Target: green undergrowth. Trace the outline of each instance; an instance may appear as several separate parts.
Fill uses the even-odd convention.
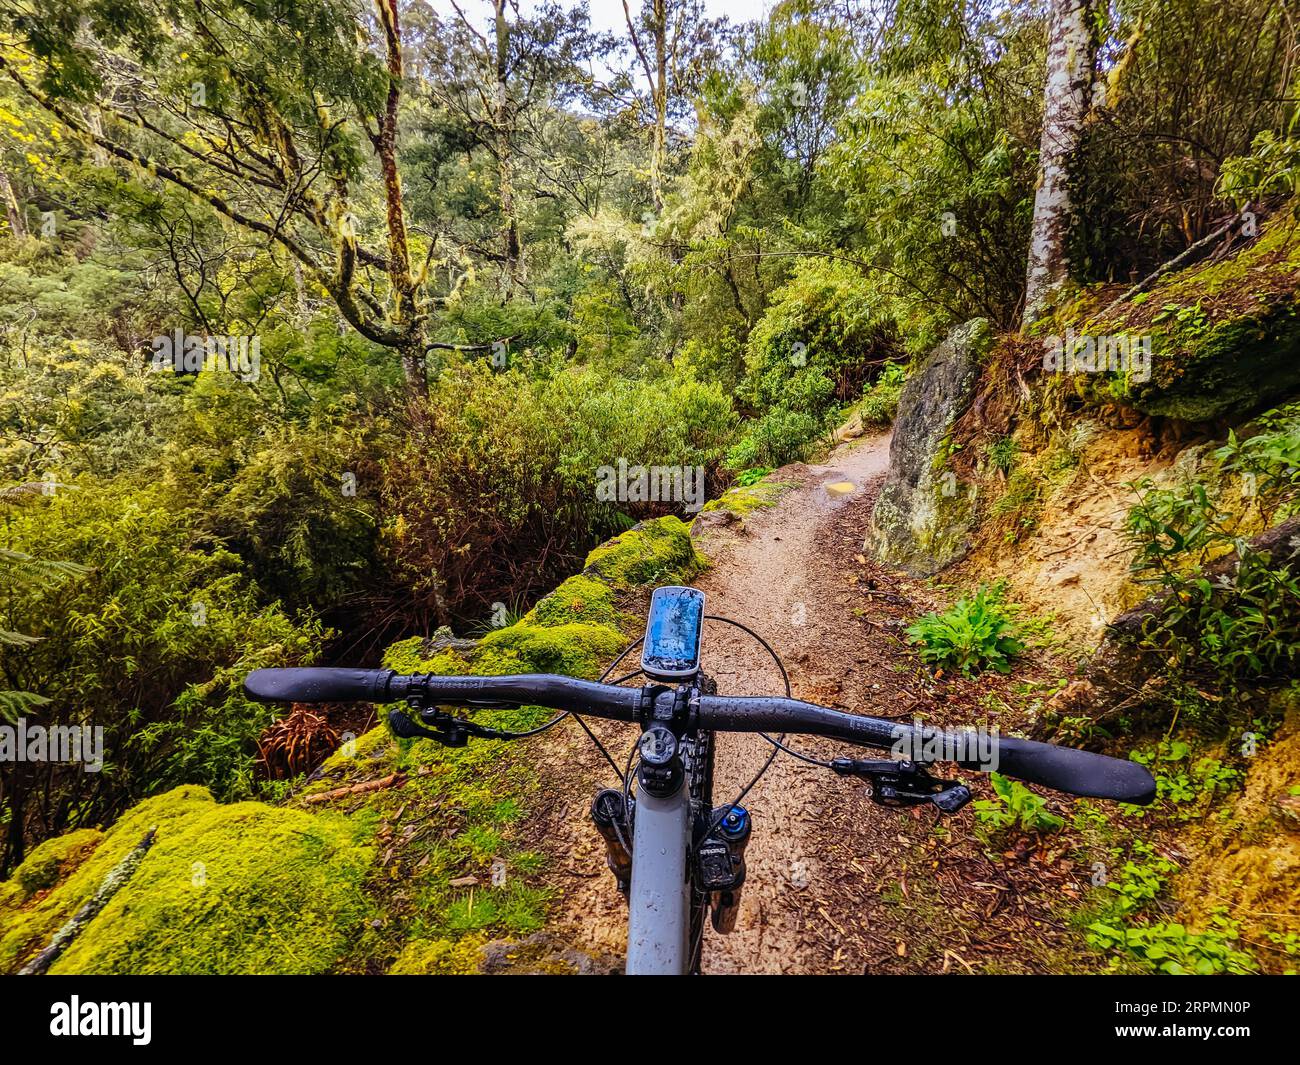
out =
[[[1078,801],[1072,827],[1080,842],[1073,857],[1090,872],[1091,892],[1068,919],[1114,973],[1239,974],[1286,969],[1284,943],[1290,918],[1288,901],[1251,897],[1252,906],[1229,905],[1229,891],[1294,892],[1271,883],[1280,869],[1294,866],[1287,837],[1243,801],[1252,772],[1260,772],[1259,782],[1271,788],[1269,759],[1257,758],[1268,745],[1268,733],[1262,729],[1230,744],[1193,733],[1150,741],[1129,755],[1152,771],[1157,783],[1157,800],[1149,807],[1124,806],[1117,817],[1106,804]],[[1235,861],[1263,847],[1263,859]]]

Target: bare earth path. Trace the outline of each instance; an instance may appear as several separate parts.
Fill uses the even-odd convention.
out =
[[[1080,870],[1064,854],[1026,850],[991,859],[973,837],[970,811],[939,825],[935,809],[895,811],[872,805],[863,785],[781,754],[745,800],[755,825],[747,853],[748,876],[737,929],[729,936],[706,935],[704,972],[759,973],[1033,971],[1056,969],[1078,952],[1078,937],[1053,916],[1054,904],[1077,897]],[[939,724],[981,721],[1010,729],[1019,724],[1008,704],[991,697],[1007,691],[1005,678],[932,679],[902,639],[904,625],[937,602],[928,588],[881,569],[861,555],[870,512],[888,465],[888,435],[841,444],[822,464],[786,466],[774,478],[790,485],[775,506],[701,533],[700,544],[714,565],[697,583],[706,594],[708,611],[743,623],[768,639],[787,665],[795,696],[852,712]],[[551,878],[561,897],[556,927],[566,939],[585,950],[617,957],[624,947],[626,911],[604,866],[603,850],[585,815],[593,790],[612,783],[610,772],[575,728],[551,741],[564,747],[544,756],[550,768],[569,767],[544,785],[542,824],[547,851],[568,854],[568,864]],[[723,694],[780,693],[780,676],[766,651],[744,632],[713,621],[706,626],[704,664]],[[717,746],[714,802],[731,801],[761,766],[771,748],[758,736],[722,735]],[[825,759],[846,752],[843,746],[800,736],[790,745]],[[635,737],[624,726],[595,727],[618,757]]]
[[[734,537],[714,557],[715,567],[699,582],[711,613],[733,618],[763,635],[787,664],[796,697],[843,707],[844,688],[856,686],[865,657],[857,646],[845,654],[841,632],[859,630],[851,611],[857,606],[843,561],[860,552],[862,535],[847,532],[829,554],[821,548],[836,513],[864,502],[888,469],[888,437],[877,437],[837,451],[827,466],[796,467],[802,482],[785,494],[774,508],[749,517],[744,536]],[[789,757],[779,756],[745,800],[756,828],[747,851],[748,879],[736,932],[707,939],[703,964],[710,972],[805,972],[825,969],[822,944],[809,926],[809,911],[823,905],[817,885],[826,874],[827,858],[819,830],[828,807],[854,786]],[[705,670],[716,678],[721,694],[766,694],[780,691],[780,678],[768,654],[745,632],[715,623],[706,630]],[[758,736],[732,735],[719,738],[715,772],[715,802],[728,801],[751,779],[772,748]],[[792,746],[809,750],[807,740],[794,740]]]

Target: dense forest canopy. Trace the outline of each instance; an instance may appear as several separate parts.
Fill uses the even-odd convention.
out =
[[[865,394],[886,423],[906,365],[959,323],[980,315],[1004,332],[1021,327],[1044,152],[1060,154],[1070,206],[1055,259],[1066,289],[1139,280],[1247,207],[1264,219],[1300,184],[1300,15],[1274,0],[784,0],[754,22],[719,16],[700,0],[629,0],[598,28],[579,2],[348,0],[0,0],[0,710],[61,724],[93,717],[108,728],[106,768],[94,777],[28,764],[4,781],[5,869],[37,838],[117,814],[133,799],[179,782],[208,784],[222,798],[256,792],[255,741],[272,718],[240,695],[237,679],[256,666],[374,658],[391,639],[523,609],[603,538],[675,503],[598,498],[595,471],[617,463],[703,468],[710,493],[808,454]],[[1088,83],[1068,152],[1044,138],[1045,75],[1062,7],[1086,40]]]

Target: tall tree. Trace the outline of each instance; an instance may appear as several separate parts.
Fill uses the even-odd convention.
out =
[[[565,10],[553,2],[545,2],[523,15],[516,0],[491,0],[491,22],[478,20],[455,0],[451,0],[456,16],[438,24],[426,45],[426,58],[432,75],[426,89],[439,109],[475,147],[484,149],[495,163],[500,224],[495,250],[478,249],[481,255],[501,262],[507,288],[527,282],[527,265],[521,202],[530,178],[523,172],[529,163],[538,163],[536,145],[545,116],[582,92],[591,79],[582,68],[591,57],[609,46],[591,32],[585,3]]]
[[[1072,212],[1070,190],[1091,99],[1096,45],[1092,15],[1092,0],[1050,0],[1045,84],[1038,181],[1035,195],[1025,301],[1024,322],[1029,323],[1040,313],[1047,297],[1068,278],[1067,240]]]
[[[426,267],[413,264],[398,164],[398,121],[403,89],[402,35],[397,0],[374,0],[369,19],[363,0],[285,0],[269,6],[235,0],[201,0],[184,6],[156,0],[51,0],[39,9],[25,0],[8,0],[0,9],[0,26],[8,34],[0,51],[0,73],[95,153],[103,152],[118,170],[119,208],[156,210],[160,188],[177,189],[300,265],[310,280],[331,297],[343,318],[362,335],[399,355],[409,396],[418,399],[427,393],[425,370],[427,303],[422,293]],[[377,173],[383,203],[374,222],[359,206],[363,187]]]
[[[726,19],[711,20],[705,19],[702,0],[644,0],[638,13],[634,16],[627,0],[622,2],[631,45],[646,81],[651,131],[649,180],[655,211],[663,208],[663,191],[669,122],[675,110],[698,83],[710,59],[717,55],[716,35],[726,26]]]

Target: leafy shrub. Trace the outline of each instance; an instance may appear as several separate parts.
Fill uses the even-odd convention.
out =
[[[821,422],[811,414],[779,409],[746,423],[741,439],[727,451],[725,465],[730,469],[746,469],[754,466],[773,468],[806,458],[822,429]]]
[[[625,460],[628,465],[700,466],[714,474],[737,422],[729,400],[715,387],[676,377],[649,384],[587,367],[530,374],[520,369],[497,374],[481,363],[444,373],[434,385],[426,418],[384,462],[384,547],[398,577],[410,591],[412,623],[429,628],[486,611],[494,601],[507,602],[553,583],[558,576],[578,568],[586,550],[633,518],[650,517],[681,509],[681,503],[606,501],[597,498],[597,469]]]
[[[7,650],[0,667],[0,688],[36,691],[50,700],[40,707],[42,724],[103,726],[105,767],[97,774],[57,763],[20,763],[4,776],[3,797],[13,817],[23,817],[29,803],[45,803],[43,819],[55,832],[74,811],[88,823],[115,815],[131,798],[180,782],[201,782],[232,798],[251,791],[257,738],[276,712],[244,698],[240,681],[249,669],[311,660],[324,634],[316,621],[290,619],[278,606],[264,606],[236,556],[189,529],[163,486],[130,490],[124,485],[104,486],[82,477],[73,486],[12,511],[1,531],[0,547],[39,558],[83,560],[92,570],[51,588],[36,588],[0,568],[0,629],[29,634],[35,642]]]
[[[901,396],[906,379],[906,372],[900,363],[889,363],[872,384],[864,396],[858,409],[864,426],[874,428],[887,428],[892,425],[897,413]]]
[[[1130,567],[1135,581],[1148,585],[1165,598],[1162,612],[1147,623],[1142,634],[1143,644],[1167,652],[1178,667],[1231,691],[1264,678],[1290,675],[1300,655],[1300,582],[1289,567],[1274,564],[1268,552],[1250,545],[1249,531],[1290,517],[1300,499],[1300,411],[1289,407],[1260,418],[1257,432],[1243,440],[1231,433],[1228,443],[1213,455],[1220,474],[1240,477],[1246,502],[1244,510],[1224,496],[1215,496],[1205,482],[1189,480],[1170,488],[1160,488],[1147,478],[1134,486],[1140,497],[1127,516],[1126,535],[1135,552]],[[1211,578],[1203,567],[1232,552],[1237,564]]]
[[[985,827],[1000,831],[1015,827],[1025,832],[1040,834],[1056,831],[1063,827],[1064,820],[1046,809],[1046,801],[1032,792],[1022,784],[997,773],[993,773],[989,776],[996,795],[994,800],[978,800],[973,805],[978,822]]]
[[[814,259],[800,261],[788,283],[774,291],[764,314],[749,335],[746,358],[748,372],[746,387],[761,409],[785,404],[790,380],[806,367],[819,371],[833,386],[823,402],[842,404],[858,398],[875,367],[897,351],[897,338],[893,319],[868,278],[854,266],[836,260]]]
[[[1013,612],[1005,602],[1005,584],[990,586],[981,585],[973,595],[962,596],[947,612],[925,614],[906,629],[910,642],[919,645],[922,658],[933,665],[948,669],[955,668],[969,676],[987,667],[1002,673],[1010,673],[1012,658],[1020,654],[1026,646]]]
[[[361,412],[345,408],[321,412],[302,424],[270,416],[255,396],[206,374],[192,388],[162,461],[163,478],[192,514],[192,522],[240,556],[265,596],[295,609],[325,610],[372,586],[377,570],[377,521],[373,449],[380,428],[357,418]]]

